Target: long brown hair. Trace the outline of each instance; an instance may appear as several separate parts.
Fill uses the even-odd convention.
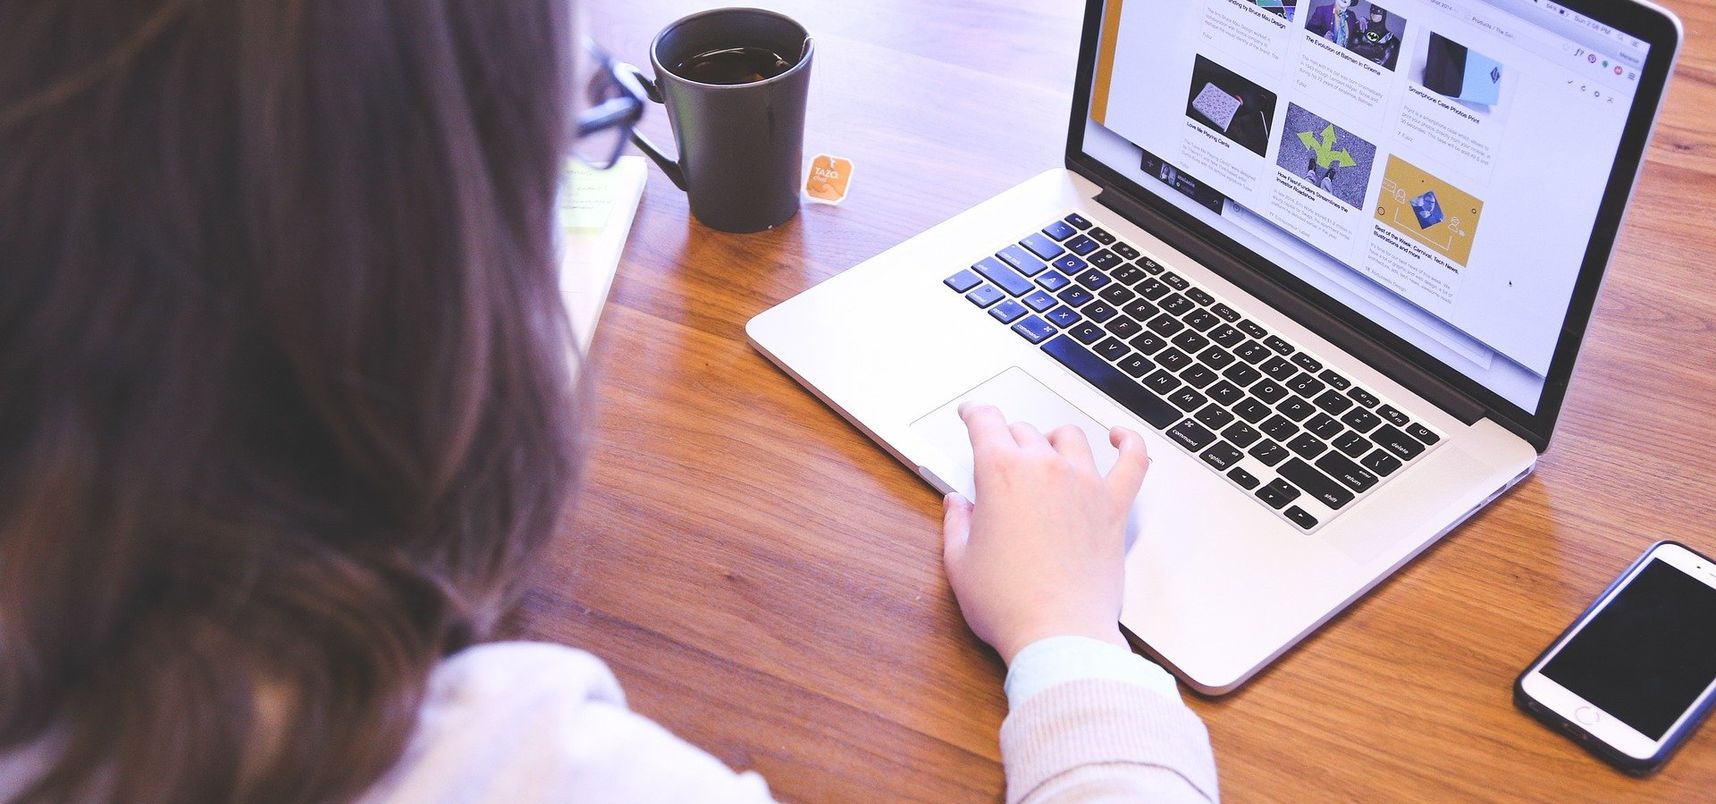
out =
[[[552,262],[553,200],[563,152],[570,21],[558,0],[351,2],[324,0],[66,0],[0,4],[0,752],[52,743],[52,762],[26,799],[321,800],[359,794],[396,761],[414,726],[427,672],[443,655],[483,637],[505,607],[513,578],[557,524],[574,474],[566,326]]]

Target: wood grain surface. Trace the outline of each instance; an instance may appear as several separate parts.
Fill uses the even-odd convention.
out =
[[[519,623],[521,636],[582,646],[610,662],[636,709],[737,768],[762,772],[777,795],[790,800],[995,800],[1003,789],[996,734],[1005,712],[1002,663],[965,629],[940,568],[938,495],[749,347],[742,331],[747,318],[1046,168],[1060,165],[1083,4],[1064,0],[875,0],[866,3],[778,0],[769,4],[803,22],[818,40],[806,149],[853,158],[857,179],[843,207],[809,206],[778,231],[744,236],[716,233],[689,220],[685,197],[654,169],[592,356],[599,390],[589,418],[589,470],[576,513],[539,567]],[[1228,698],[1186,697],[1212,732],[1224,796],[1233,801],[1339,799],[1707,800],[1716,790],[1716,729],[1704,728],[1656,778],[1622,777],[1513,708],[1512,679],[1649,541],[1669,537],[1715,550],[1716,309],[1716,0],[1662,0],[1685,20],[1688,40],[1554,443],[1536,474]],[[708,6],[686,0],[597,0],[586,7],[594,34],[620,58],[646,65],[649,38],[671,20]],[[668,125],[656,106],[643,129],[666,142]]]

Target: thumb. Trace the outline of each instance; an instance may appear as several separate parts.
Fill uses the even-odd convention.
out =
[[[944,559],[950,559],[962,553],[969,539],[973,504],[957,492],[952,492],[944,497],[944,520],[943,525],[944,547]]]

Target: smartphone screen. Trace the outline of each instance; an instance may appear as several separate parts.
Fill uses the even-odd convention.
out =
[[[1651,739],[1658,741],[1716,677],[1716,589],[1659,559],[1653,559],[1544,666],[1540,673]]]

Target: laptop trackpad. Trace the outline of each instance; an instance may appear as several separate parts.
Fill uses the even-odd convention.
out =
[[[909,429],[941,455],[934,465],[920,468],[921,474],[925,469],[944,485],[976,502],[972,453],[967,429],[958,414],[958,407],[967,400],[995,405],[1009,422],[1022,421],[1030,423],[1043,433],[1071,423],[1083,430],[1091,446],[1096,467],[1105,475],[1115,462],[1118,452],[1109,442],[1108,427],[1096,421],[1020,368],[1012,367],[921,417]],[[1138,506],[1134,505],[1127,529],[1127,548],[1136,538],[1139,515]]]

